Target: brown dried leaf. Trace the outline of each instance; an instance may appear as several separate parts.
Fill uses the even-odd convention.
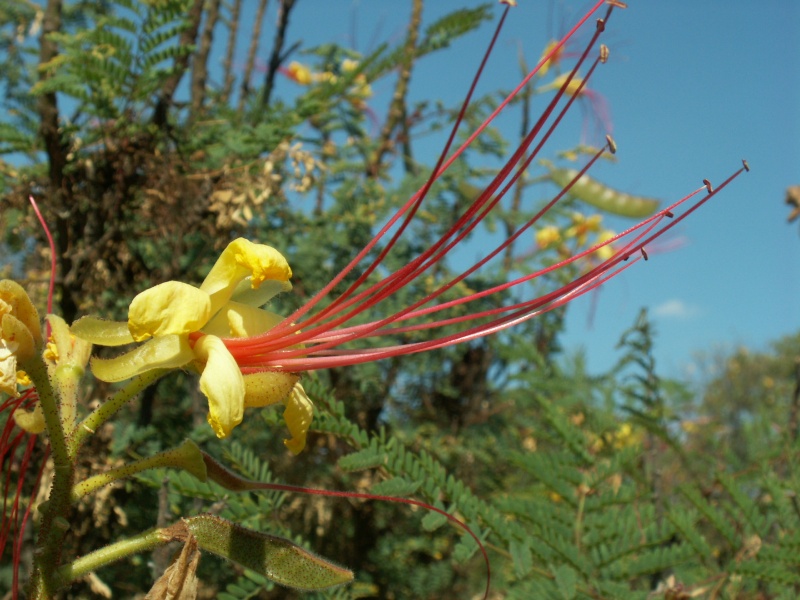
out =
[[[196,571],[200,556],[196,539],[191,535],[184,545],[181,552],[156,582],[146,596],[144,600],[195,600],[197,596],[198,582]]]

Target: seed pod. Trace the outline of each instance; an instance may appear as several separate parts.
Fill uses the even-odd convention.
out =
[[[657,199],[635,196],[615,190],[583,174],[569,190],[568,195],[608,213],[629,218],[642,218],[652,215],[658,209],[659,203]],[[571,169],[556,168],[552,167],[549,172],[551,180],[560,187],[565,187],[577,177],[578,171]]]
[[[302,590],[318,590],[348,583],[353,580],[353,573],[311,553],[286,539],[250,530],[218,517],[210,515],[200,515],[184,519],[183,524],[196,539],[199,548],[235,562],[264,576],[281,585]]]

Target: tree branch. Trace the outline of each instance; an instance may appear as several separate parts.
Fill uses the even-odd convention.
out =
[[[265,11],[269,0],[259,0],[259,2],[248,52],[246,65],[241,85],[237,111],[242,112],[245,102],[250,90],[250,81],[255,62],[255,57],[257,52]]]
[[[227,103],[231,94],[235,77],[233,67],[233,61],[238,32],[241,4],[241,0],[234,0],[231,11],[228,42],[223,67],[225,74],[224,86],[221,97],[221,102]]]
[[[391,137],[397,125],[401,123],[406,113],[405,102],[418,40],[422,16],[423,0],[414,0],[412,7],[412,12],[408,30],[408,35],[404,49],[404,54],[400,67],[400,71],[387,118],[379,137],[378,146],[368,168],[368,175],[377,175],[384,156],[391,148]]]
[[[191,96],[191,118],[195,117],[202,109],[206,93],[206,81],[208,73],[208,59],[213,41],[213,31],[219,18],[219,12],[220,0],[210,0],[202,33],[199,46],[192,63]]]
[[[296,0],[282,0],[279,11],[278,20],[278,25],[275,39],[267,70],[262,101],[262,106],[267,107],[269,104],[272,91],[274,84],[275,75],[283,59],[282,50],[285,43],[285,36],[288,26],[290,13],[295,4]]]

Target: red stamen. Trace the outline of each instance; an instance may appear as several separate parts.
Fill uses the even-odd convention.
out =
[[[545,55],[523,81],[452,156],[442,164],[481,72],[499,32],[498,28],[470,89],[444,151],[426,185],[405,204],[387,224],[341,273],[307,303],[270,331],[260,336],[238,340],[233,339],[225,341],[235,355],[267,352],[285,347],[287,338],[291,334],[293,344],[301,343],[334,328],[379,302],[414,279],[445,256],[458,242],[471,232],[513,184],[536,155],[574,100],[571,96],[565,107],[525,163],[519,167],[517,173],[488,207],[483,208],[529,147],[550,116],[597,39],[599,32],[595,34],[578,62],[525,140],[483,193],[478,197],[470,208],[439,241],[409,264],[353,297],[347,299],[379,265],[411,219],[433,183],[513,98],[547,60],[550,55]],[[410,208],[401,227],[378,257],[348,289],[328,306],[301,323],[295,321],[304,315],[336,284],[342,280],[380,239]],[[557,51],[588,17],[604,3],[600,1],[567,35],[560,43],[551,49],[551,53]],[[397,319],[397,315],[372,325],[376,328]],[[332,319],[322,325],[310,327],[326,318]],[[346,313],[342,311],[360,302],[359,306]],[[585,85],[597,61],[580,86]],[[334,319],[330,316],[336,309],[340,315]],[[457,282],[441,290],[439,295]],[[454,236],[454,240],[447,245],[447,240]]]
[[[569,184],[532,218],[476,264],[424,297],[390,316],[358,326],[347,326],[347,322],[375,306],[422,275],[439,262],[475,229],[517,181],[559,124],[607,53],[602,51],[576,89],[567,94],[570,85],[605,26],[605,20],[599,20],[593,36],[577,63],[521,144],[479,196],[440,239],[408,264],[357,293],[358,289],[378,267],[410,222],[435,179],[440,176],[522,87],[518,87],[454,154],[444,160],[499,31],[495,33],[473,82],[445,147],[429,180],[392,218],[342,272],[306,304],[270,331],[258,336],[224,340],[245,373],[265,370],[299,371],[336,367],[419,352],[461,343],[499,331],[558,307],[593,289],[647,255],[644,246],[684,219],[746,168],[746,163],[717,190],[707,186],[707,195],[666,226],[661,221],[674,217],[673,211],[700,192],[701,188],[616,236],[548,267],[477,293],[434,305],[442,295],[492,260],[534,224],[564,196],[605,150],[598,151]],[[537,298],[455,317],[417,324],[400,324],[409,320],[425,317],[499,293],[571,264],[620,239],[613,256],[560,288]],[[395,335],[465,323],[478,323],[460,332],[417,343],[361,349],[340,349],[344,343],[388,335]],[[355,267],[389,230],[403,219],[387,245],[348,289],[327,306],[304,320],[300,320]],[[529,150],[565,95],[567,100],[533,149]],[[549,56],[544,56],[522,85],[545,63]],[[617,149],[613,139],[607,136],[607,149],[613,153]],[[625,266],[619,264],[635,254],[635,259]]]
[[[407,226],[434,181],[444,173],[452,164],[526,85],[548,59],[563,46],[570,37],[604,4],[604,0],[598,0],[594,7],[568,32],[566,36],[545,55],[534,68],[484,122],[447,160],[443,162],[465,113],[472,94],[504,21],[508,6],[504,13],[469,90],[441,156],[428,181],[423,187],[407,201],[392,218],[338,275],[304,305],[265,335],[264,340],[298,331],[300,327],[291,325],[306,314],[315,306],[359,264],[395,224],[406,214],[401,230]],[[304,323],[306,327],[322,319],[331,312],[346,298],[353,293],[380,264],[399,236],[395,234],[386,247],[360,277],[338,298]]]

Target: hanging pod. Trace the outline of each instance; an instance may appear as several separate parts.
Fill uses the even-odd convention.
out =
[[[574,198],[610,214],[632,218],[642,218],[652,215],[658,210],[659,200],[651,198],[636,196],[618,191],[599,182],[584,174],[576,180],[568,192],[568,196]],[[578,175],[578,171],[574,169],[552,167],[548,165],[549,175],[552,182],[559,187],[563,188],[570,184]]]

